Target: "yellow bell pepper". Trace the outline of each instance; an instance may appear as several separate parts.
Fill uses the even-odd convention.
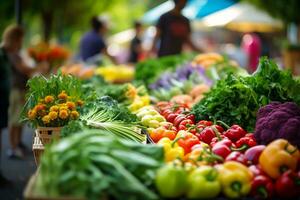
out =
[[[173,143],[169,138],[165,137],[161,139],[160,139],[158,143],[156,144],[161,145],[164,147],[164,153],[165,161],[168,162],[178,159],[182,160],[184,156],[184,150],[183,148],[178,146],[178,145]]]
[[[230,161],[226,162],[222,165],[218,166],[218,168],[220,176],[220,181],[222,186],[222,190],[225,196],[229,198],[240,198],[247,195],[250,192],[251,188],[252,173],[249,171],[247,167],[240,163],[233,161]]]
[[[289,169],[294,170],[296,169],[298,160],[300,155],[298,149],[294,146],[290,144],[287,140],[283,139],[277,139],[271,143],[266,147],[262,153],[259,158],[259,163],[263,170],[271,177],[275,179],[279,177],[283,172]]]

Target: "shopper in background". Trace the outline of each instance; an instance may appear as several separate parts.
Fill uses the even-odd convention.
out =
[[[116,62],[114,58],[108,54],[107,49],[106,43],[104,39],[104,35],[107,33],[108,29],[107,21],[96,16],[92,17],[91,22],[92,30],[84,34],[85,35],[81,38],[80,45],[80,58],[84,61],[88,61],[97,60],[97,58],[103,54],[104,54],[111,58],[113,62]]]
[[[1,87],[1,128],[4,128],[7,124],[7,111],[8,113],[8,118],[9,136],[11,148],[8,152],[8,156],[11,158],[22,158],[24,154],[25,146],[21,141],[22,135],[22,125],[19,121],[20,113],[21,115],[22,108],[25,102],[25,93],[26,85],[28,78],[37,72],[46,72],[48,68],[47,63],[41,63],[38,67],[34,68],[27,66],[20,55],[20,51],[22,47],[24,32],[21,26],[14,25],[10,25],[4,31],[1,45],[0,49],[1,55],[0,63],[1,69],[0,75]]]
[[[255,71],[257,67],[259,62],[259,58],[261,54],[261,50],[262,46],[261,41],[258,35],[254,33],[247,33],[249,34],[245,34],[242,39],[242,43],[241,45],[243,50],[246,54],[248,57],[248,70],[249,72],[253,72]]]
[[[156,26],[156,35],[153,42],[152,49],[153,52],[156,52],[158,41],[160,41],[157,54],[159,57],[169,55],[180,54],[182,50],[184,44],[188,44],[193,50],[198,51],[202,51],[197,47],[195,46],[191,40],[191,29],[189,20],[181,14],[182,9],[185,7],[187,0],[174,0],[175,7],[170,11],[164,14],[160,17]]]
[[[142,54],[142,42],[141,38],[142,28],[142,24],[140,22],[136,21],[134,24],[135,32],[135,36],[131,42],[130,45],[130,53],[128,62],[131,63],[135,63],[139,61],[140,57]]]

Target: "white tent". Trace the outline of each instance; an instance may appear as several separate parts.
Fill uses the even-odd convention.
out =
[[[252,5],[248,3],[242,2],[243,3],[238,3],[231,6],[227,8],[212,14],[205,17],[200,21],[198,25],[202,25],[209,27],[226,27],[233,30],[244,32],[251,32],[255,31],[262,32],[269,32],[279,30],[282,28],[282,22],[273,18],[266,13],[258,9]]]

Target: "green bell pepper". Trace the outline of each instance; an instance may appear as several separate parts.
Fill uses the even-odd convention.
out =
[[[181,166],[175,166],[175,165],[171,163],[159,168],[156,175],[155,184],[157,189],[162,197],[170,198],[174,198],[182,196],[186,192],[187,180],[187,173],[183,167]]]
[[[221,191],[221,185],[219,181],[219,176],[218,171],[214,167],[208,166],[202,166],[200,167],[199,167],[189,174],[188,179],[188,187],[187,191],[186,196],[191,199],[209,199],[217,197]]]

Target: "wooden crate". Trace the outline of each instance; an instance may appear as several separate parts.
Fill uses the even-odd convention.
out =
[[[59,139],[60,137],[60,135],[61,127],[39,127],[36,129],[36,133],[37,135],[40,139],[43,145],[50,143],[52,140]]]

